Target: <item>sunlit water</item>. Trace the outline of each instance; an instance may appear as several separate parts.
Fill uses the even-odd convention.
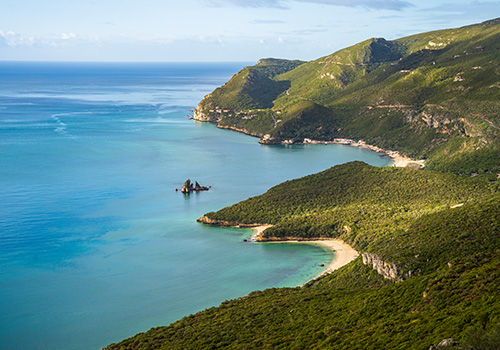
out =
[[[63,350],[96,349],[156,326],[168,324],[185,316],[256,290],[282,286],[297,286],[319,274],[332,257],[331,252],[313,245],[244,243],[252,231],[204,226],[195,221],[201,215],[258,194],[281,182],[323,170],[334,165],[357,159],[378,166],[388,165],[389,160],[366,150],[343,146],[260,146],[255,138],[188,120],[187,116],[203,96],[229,79],[244,64],[120,64],[16,63],[2,62],[0,66],[0,176],[2,187],[0,194],[0,342],[2,349],[40,349]],[[175,191],[188,178],[212,187],[210,191],[187,196]]]

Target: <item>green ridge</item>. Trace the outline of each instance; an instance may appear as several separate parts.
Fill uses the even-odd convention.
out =
[[[477,201],[490,195],[496,190],[496,186],[471,179],[435,172],[390,167],[386,168],[373,167],[361,162],[350,162],[298,180],[289,181],[272,188],[262,195],[248,199],[214,213],[204,215],[210,219],[229,221],[238,224],[271,224],[276,225],[264,232],[264,239],[313,238],[340,238],[349,243],[359,250],[365,250],[375,238],[381,238],[393,235],[395,231],[406,228],[416,219],[427,214],[447,210],[452,206]]]
[[[267,66],[261,63],[244,69],[233,77],[228,83],[203,99],[197,109],[199,115],[211,116],[207,120],[261,137],[264,143],[280,143],[286,140],[301,142],[306,138],[325,141],[340,138],[362,139],[368,143],[387,149],[396,150],[411,157],[427,159],[427,166],[432,169],[461,174],[483,173],[487,174],[500,172],[500,92],[500,20],[496,19],[475,25],[420,34],[392,41],[381,38],[370,39],[317,60],[305,63],[294,61],[274,60]],[[215,106],[225,109],[226,113],[210,113]],[[269,66],[274,68],[272,74],[267,71]]]

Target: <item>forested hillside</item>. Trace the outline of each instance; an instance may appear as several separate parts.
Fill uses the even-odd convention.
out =
[[[474,179],[429,171],[418,171],[410,169],[389,167],[383,168],[372,167],[362,162],[352,162],[331,168],[325,171],[296,180],[289,181],[272,188],[262,195],[248,199],[219,211],[205,214],[207,219],[229,221],[231,225],[246,224],[271,224],[275,226],[264,231],[263,240],[298,238],[340,238],[349,243],[359,250],[365,250],[375,239],[392,235],[395,230],[406,229],[416,219],[424,215],[447,210],[451,207],[477,201],[489,196],[497,189],[497,185],[490,185]]]
[[[301,287],[259,291],[185,318],[167,327],[159,327],[108,347],[108,349],[207,349],[211,348],[250,349],[425,349],[451,337],[460,344],[460,349],[496,349],[500,341],[500,195],[497,187],[478,180],[420,170],[385,168],[374,168],[358,161],[333,168],[321,173],[279,185],[262,195],[207,215],[222,220],[245,222],[275,223],[274,227],[265,232],[265,238],[274,238],[281,235],[303,237],[340,237],[355,246],[362,255],[345,267]],[[395,275],[386,279],[375,271],[374,261],[395,271]]]
[[[282,60],[265,60],[236,74],[228,83],[203,99],[195,111],[195,120],[216,122],[221,127],[231,128],[261,137],[263,143],[303,142],[305,138],[316,140],[332,140],[336,138],[362,139],[370,144],[397,151],[415,158],[426,159],[427,168],[462,174],[482,173],[491,174],[500,172],[500,44],[500,20],[496,19],[472,26],[420,34],[392,41],[379,38],[370,39],[322,58],[306,63]],[[256,73],[271,69],[273,73]]]

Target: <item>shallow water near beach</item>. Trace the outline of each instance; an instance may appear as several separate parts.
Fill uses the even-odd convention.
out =
[[[243,67],[242,63],[180,64],[132,64],[20,63],[0,62],[0,176],[2,187],[0,195],[0,341],[3,349],[96,349],[156,326],[166,325],[185,316],[254,291],[271,287],[298,286],[318,275],[333,256],[326,248],[311,245],[285,244],[274,245],[244,242],[251,234],[250,230],[204,226],[195,221],[201,215],[259,194],[283,181],[314,173],[350,160],[362,160],[372,165],[386,166],[391,160],[369,150],[337,145],[279,146],[260,146],[255,138],[191,121],[186,117],[201,99]],[[187,196],[175,191],[188,178],[210,187],[210,191]]]

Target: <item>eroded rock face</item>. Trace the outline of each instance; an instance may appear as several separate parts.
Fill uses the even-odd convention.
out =
[[[219,226],[227,226],[243,228],[249,228],[259,226],[261,226],[261,224],[247,224],[241,223],[234,221],[228,221],[222,220],[212,219],[204,215],[196,220],[199,222],[205,224]]]
[[[452,338],[448,338],[450,339],[445,339],[440,342],[437,346],[439,348],[443,348],[455,346],[459,345],[459,343],[455,340]]]
[[[204,215],[202,217],[197,219],[197,221],[204,224],[220,226],[235,226],[239,223],[229,221],[212,219]]]
[[[403,273],[401,267],[394,263],[386,262],[381,259],[378,255],[371,253],[363,253],[362,256],[363,263],[370,266],[374,269],[385,278],[388,279],[394,280],[398,282],[402,281],[412,276],[412,272]]]
[[[193,115],[193,119],[197,121],[204,122],[212,122],[216,123],[220,120],[219,119],[214,113],[205,113],[201,102],[195,109]]]
[[[195,181],[194,191],[208,191],[209,189],[209,188],[205,186],[201,186],[198,182]]]
[[[184,193],[189,193],[193,191],[194,191],[194,186],[191,182],[189,178],[188,180],[186,180],[182,188],[181,187],[181,192]]]

